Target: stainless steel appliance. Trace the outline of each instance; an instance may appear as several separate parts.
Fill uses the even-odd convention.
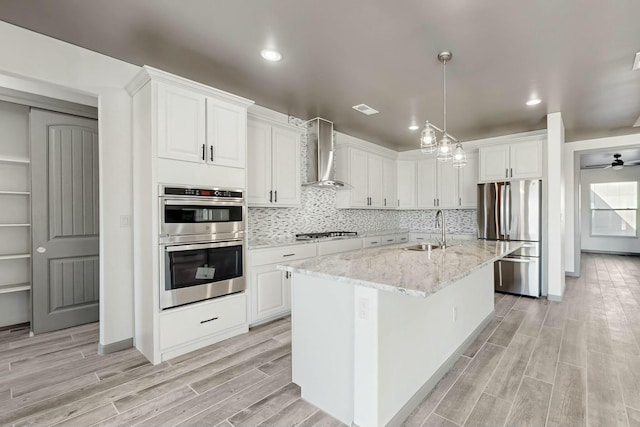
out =
[[[245,210],[242,190],[233,189],[180,187],[162,185],[160,189],[159,213],[160,221],[159,241],[161,282],[160,287],[160,308],[165,309],[246,290],[244,270],[244,226]]]
[[[541,226],[541,180],[522,180],[516,181],[478,184],[478,239],[490,240],[521,241],[525,242],[523,247],[510,255],[495,263],[494,272],[495,287],[496,291],[536,297],[540,297],[540,288]]]
[[[350,186],[334,178],[335,172],[334,162],[335,156],[334,138],[333,123],[327,120],[318,117],[307,122],[307,134],[308,138],[307,147],[308,152],[307,161],[307,177],[306,182],[302,185],[309,186],[336,188],[338,189]]]
[[[308,233],[296,234],[296,240],[311,240],[323,238],[348,237],[353,237],[357,236],[357,232],[335,231],[325,232]]]

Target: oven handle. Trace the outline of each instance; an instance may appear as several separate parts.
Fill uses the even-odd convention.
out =
[[[234,202],[224,201],[211,200],[203,201],[205,200],[182,199],[163,199],[162,203],[165,205],[169,205],[173,206],[180,205],[208,206],[235,206],[242,207],[243,205],[241,201]]]
[[[236,246],[242,246],[243,242],[242,240],[235,240],[231,241],[220,242],[210,243],[204,243],[184,245],[163,245],[166,252],[172,252],[189,250],[193,250],[214,248],[218,248]]]

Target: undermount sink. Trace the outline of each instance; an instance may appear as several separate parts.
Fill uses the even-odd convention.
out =
[[[440,248],[440,245],[438,245],[423,243],[425,244],[419,244],[414,246],[406,247],[405,250],[422,251],[428,251]]]

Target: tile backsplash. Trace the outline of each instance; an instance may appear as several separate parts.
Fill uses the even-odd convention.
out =
[[[401,228],[413,231],[435,231],[435,210],[422,210],[400,211],[386,210],[336,209],[336,192],[345,190],[325,189],[310,187],[302,187],[301,208],[248,208],[248,229],[250,238],[263,239],[290,238],[297,233],[304,233],[326,231],[374,231]],[[447,210],[446,215],[447,231],[453,233],[476,233],[475,210]],[[306,182],[307,150],[306,133],[301,135],[301,151],[302,163],[301,168],[302,182]],[[290,123],[301,127],[305,127],[305,121],[291,117]]]

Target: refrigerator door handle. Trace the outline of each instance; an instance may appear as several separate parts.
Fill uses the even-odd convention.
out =
[[[505,232],[505,186],[501,184],[500,188],[499,213],[500,219],[499,217],[499,222],[500,238],[503,238],[506,233]]]
[[[498,264],[499,278],[499,286],[501,287],[503,286],[502,273],[502,267],[501,260],[498,260]]]
[[[510,184],[507,184],[505,190],[505,230],[504,234],[510,239],[511,227],[511,192],[511,188]]]

